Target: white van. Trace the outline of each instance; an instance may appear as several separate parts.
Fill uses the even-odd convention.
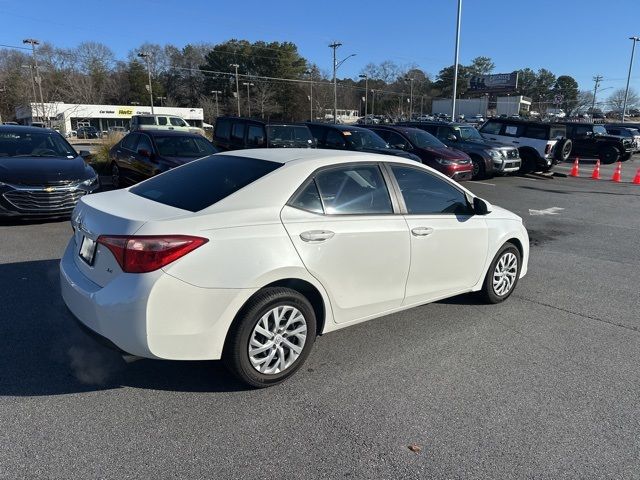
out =
[[[201,128],[191,126],[182,118],[177,116],[157,114],[149,115],[135,115],[131,117],[130,131],[141,130],[169,130],[182,131],[192,133],[205,134]]]

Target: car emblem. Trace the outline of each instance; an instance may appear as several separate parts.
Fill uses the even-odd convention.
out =
[[[45,186],[44,191],[48,193],[55,191],[55,188],[53,187],[46,187]]]

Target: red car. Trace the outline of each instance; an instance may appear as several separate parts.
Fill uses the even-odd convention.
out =
[[[372,125],[367,127],[384,139],[392,148],[399,149],[409,152],[419,157],[423,163],[458,181],[471,179],[473,168],[471,158],[464,152],[448,147],[434,136],[420,129],[402,126]]]

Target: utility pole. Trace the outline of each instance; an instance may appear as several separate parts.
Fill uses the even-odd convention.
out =
[[[144,58],[147,66],[148,74],[148,85],[150,97],[151,114],[154,115],[153,93],[152,89],[151,72],[150,60],[151,54],[143,51],[138,53],[138,57]]]
[[[456,36],[455,49],[454,72],[453,90],[452,105],[452,121],[455,121],[455,113],[457,90],[458,69],[459,65],[459,51],[460,29],[461,22],[462,0],[458,0],[457,21]]]
[[[243,82],[243,85],[247,87],[247,103],[248,113],[248,117],[251,117],[250,102],[250,86],[254,86],[254,84],[249,82]]]
[[[310,84],[310,94],[308,98],[309,98],[310,104],[310,114],[309,121],[313,123],[313,79],[312,75],[313,73],[310,69],[305,72],[308,76],[309,74]]]
[[[635,46],[636,42],[640,41],[640,37],[636,36],[628,38],[632,41],[632,50],[627,81],[626,85],[624,101],[623,105],[622,118],[621,122],[624,123],[628,96],[629,86],[633,63],[634,58]]]
[[[368,112],[368,74],[361,74],[360,73],[359,78],[364,78],[365,80],[365,115],[364,120],[365,118],[365,124],[369,123],[367,118]]]
[[[334,95],[333,121],[335,125],[337,122],[337,84],[336,73],[337,69],[336,50],[343,44],[336,42],[333,43],[328,46],[333,49],[333,73]]]
[[[218,98],[218,94],[219,94],[223,93],[220,91],[214,90],[210,92],[215,95],[216,109],[216,119],[219,115],[219,109]]]
[[[239,118],[241,116],[240,107],[239,86],[238,70],[239,66],[238,64],[230,64],[231,67],[235,68],[236,89],[237,103],[237,112]]]
[[[373,89],[371,90],[372,96],[372,111],[371,109],[372,118],[375,114],[374,115],[375,101],[375,89]]]
[[[420,114],[422,117],[423,113],[424,96],[425,95],[422,95],[421,98]]]
[[[410,81],[410,99],[409,120],[410,122],[412,118],[413,108],[413,86],[414,78],[409,77],[405,77],[405,81]]]
[[[36,46],[41,43],[37,40],[32,38],[28,38],[23,40],[23,44],[30,44],[32,48],[32,53],[34,62],[35,70],[35,81],[38,85],[40,98],[41,108],[41,118],[44,124],[49,125],[48,119],[45,120],[45,114],[44,99],[42,91],[42,79],[39,73],[39,70],[36,52]]]
[[[593,119],[593,115],[596,101],[596,97],[599,84],[603,78],[601,75],[596,75],[598,76],[593,77],[594,83],[595,81],[593,98],[592,100],[591,113],[591,115]]]

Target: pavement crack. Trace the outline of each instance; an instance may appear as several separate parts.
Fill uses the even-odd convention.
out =
[[[640,328],[623,324],[593,316],[578,312],[539,301],[524,297],[516,295],[514,297],[525,301],[554,309],[581,317],[596,321],[607,324],[612,326],[619,327],[635,332],[640,332]]]

